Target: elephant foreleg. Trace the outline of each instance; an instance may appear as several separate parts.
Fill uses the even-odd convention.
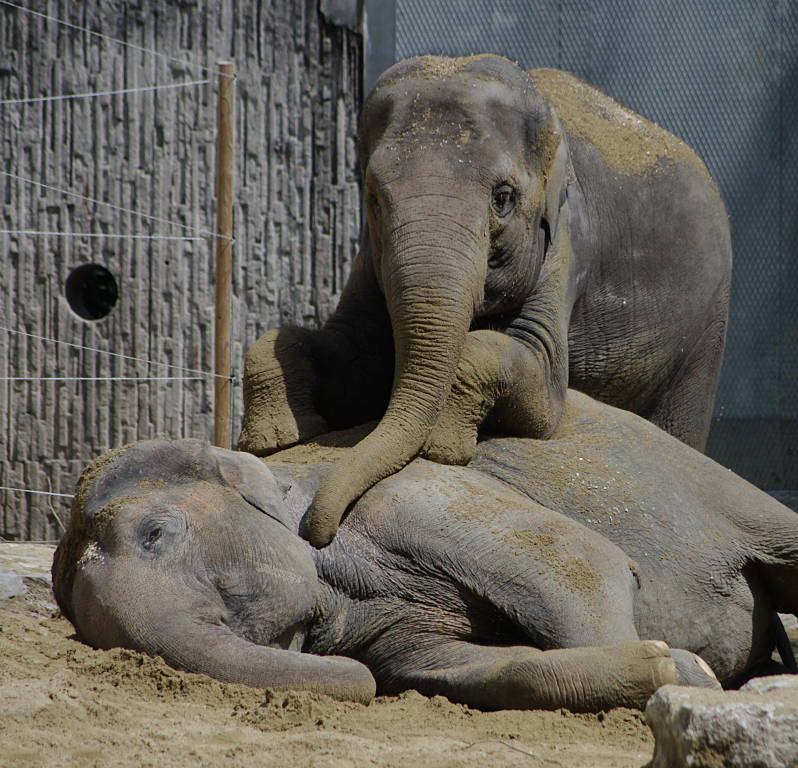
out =
[[[432,460],[447,464],[465,464],[473,457],[479,428],[483,422],[503,435],[546,438],[554,431],[561,415],[567,388],[567,351],[563,342],[552,363],[550,350],[557,345],[542,348],[500,332],[480,330],[468,334],[451,392],[424,449],[424,455]]]
[[[311,352],[313,331],[297,328],[268,330],[246,353],[243,377],[244,401],[244,418],[237,446],[239,450],[262,456],[292,445],[303,439],[328,431],[327,421],[315,410],[313,399],[313,362]]]
[[[378,418],[385,409],[393,370],[390,344],[355,344],[342,332],[325,329],[316,331],[298,328],[284,328],[267,332],[247,352],[244,371],[244,416],[238,449],[260,456],[267,455],[333,429],[348,427]]]
[[[352,426],[380,417],[385,409],[393,376],[393,347],[390,324],[382,295],[376,286],[367,252],[360,251],[336,310],[322,329],[284,328],[268,331],[247,352],[244,370],[244,418],[238,448],[256,455],[267,455],[333,429]]]

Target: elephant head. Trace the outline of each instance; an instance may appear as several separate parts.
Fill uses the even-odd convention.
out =
[[[363,108],[359,131],[359,148],[367,222],[363,248],[368,255],[374,280],[384,296],[394,338],[395,365],[393,385],[386,412],[376,429],[327,475],[315,499],[305,534],[318,546],[330,540],[346,507],[378,480],[398,470],[420,452],[437,420],[453,383],[468,332],[481,327],[505,326],[534,295],[549,249],[555,243],[571,171],[568,148],[558,119],[536,90],[530,77],[512,62],[496,56],[479,56],[466,59],[415,58],[399,63],[384,73]],[[563,392],[567,383],[567,359],[559,370]],[[529,331],[545,338],[549,328]]]
[[[315,612],[320,587],[309,545],[292,532],[280,492],[270,471],[252,456],[209,447],[199,440],[140,442],[103,456],[87,468],[78,484],[69,527],[54,556],[53,581],[56,600],[83,640],[96,648],[125,647],[160,656],[175,667],[249,685],[312,690],[344,699],[367,701],[374,695],[374,680],[366,667],[350,659],[316,656],[300,652],[307,627]]]

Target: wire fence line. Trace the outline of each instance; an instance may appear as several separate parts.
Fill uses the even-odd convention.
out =
[[[30,230],[0,230],[0,234],[11,235],[40,236],[62,237],[93,238],[123,239],[142,240],[187,241],[197,242],[198,241],[203,241],[204,238],[193,236],[148,235],[115,233],[98,233],[94,232],[86,233]]]
[[[56,546],[60,540],[58,539],[27,539],[20,541],[7,539],[0,536],[0,543],[13,545],[18,544],[44,544]]]
[[[186,67],[197,69],[203,72],[213,73],[228,78],[235,79],[235,75],[229,75],[219,72],[216,68],[204,66],[187,60],[172,56],[107,35],[99,33],[82,26],[31,9],[8,0],[0,0],[0,5],[10,7],[47,20],[71,29],[141,52],[146,53],[173,63],[178,63]]]
[[[66,494],[48,491],[43,491],[23,488],[0,486],[0,491],[11,491],[30,494],[39,495],[69,498],[74,498],[73,494]]]
[[[7,105],[15,105],[66,100],[138,93],[195,86],[207,84],[211,80],[206,79],[186,82],[162,84],[121,89],[49,96],[29,97],[0,100],[0,106]]]
[[[233,238],[141,212],[136,210],[118,206],[67,190],[61,189],[5,171],[0,171],[0,175],[44,188],[52,191],[133,215],[145,219],[183,228],[207,237],[213,237],[235,242]],[[0,234],[11,235],[121,239],[177,241],[192,242],[202,241],[203,237],[184,235],[155,235],[112,233],[86,233],[28,230],[12,230],[2,229]],[[118,93],[123,94],[167,88],[206,84],[210,80],[204,80],[174,85],[156,86],[95,93],[82,95],[87,97],[106,95],[110,93]],[[41,97],[37,99],[10,100],[0,101],[0,105],[4,104],[23,103],[30,101],[44,101],[57,98],[73,98],[69,97]]]
[[[0,170],[0,175],[54,192],[72,197],[117,211],[137,216],[152,221],[184,229],[201,235],[234,241],[226,236],[171,220],[142,213],[134,209],[119,206],[71,191],[52,186],[29,178],[5,171]]]
[[[63,381],[84,381],[88,382],[113,381],[205,381],[209,378],[228,378],[212,372],[201,371],[172,364],[122,354],[100,349],[63,341],[0,326],[0,331],[36,339],[42,341],[58,344],[77,349],[95,352],[118,358],[200,374],[196,376],[110,377],[12,377],[4,376],[0,377],[0,381],[46,381],[50,382]],[[73,494],[68,494],[7,486],[0,486],[0,491],[46,496],[50,497],[73,498]],[[64,525],[55,509],[51,509],[53,516],[64,531]],[[237,378],[234,373],[229,379],[232,383],[236,384]]]
[[[0,381],[48,381],[52,382],[59,381],[91,381],[95,382],[104,381],[205,381],[207,377],[203,376],[185,377],[187,376],[165,377],[29,377],[11,377],[1,376]]]
[[[0,331],[27,337],[38,340],[102,354],[126,360],[164,367],[188,373],[199,374],[198,378],[215,378],[228,379],[235,383],[236,376],[227,377],[215,373],[168,363],[150,360],[146,358],[132,356],[101,349],[64,341],[1,326]]]

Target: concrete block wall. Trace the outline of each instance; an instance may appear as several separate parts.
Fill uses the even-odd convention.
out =
[[[354,138],[360,99],[361,37],[326,23],[315,0],[81,0],[28,0],[25,7],[136,45],[130,48],[0,4],[0,100],[136,88],[211,78],[208,85],[81,99],[0,105],[0,170],[115,205],[115,210],[0,174],[0,229],[51,232],[163,235],[193,234],[186,229],[132,215],[125,208],[202,230],[213,229],[215,75],[199,68],[231,57],[237,65],[237,117],[233,364],[238,369],[245,350],[265,329],[281,324],[319,325],[334,307],[357,246],[360,223]],[[213,243],[207,236],[195,241],[0,234],[0,327],[181,367],[210,371],[213,363]],[[0,330],[0,485],[69,494],[81,467],[105,449],[138,439],[160,436],[211,438],[213,381],[7,381],[7,377],[145,377],[193,375]],[[68,499],[0,490],[0,537],[10,540],[54,540],[68,515]],[[117,282],[120,297],[108,317],[91,322],[74,314],[64,294],[65,281],[74,268],[91,262],[107,267]],[[234,388],[234,431],[241,420],[241,392]],[[177,60],[159,58],[139,48],[153,49]]]

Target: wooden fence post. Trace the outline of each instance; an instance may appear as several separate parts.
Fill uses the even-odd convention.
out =
[[[214,445],[224,448],[231,448],[231,412],[232,408],[231,353],[232,256],[234,155],[234,83],[235,67],[233,62],[219,62],[218,67],[218,90],[216,168],[216,242],[214,370],[216,374],[214,392]]]

